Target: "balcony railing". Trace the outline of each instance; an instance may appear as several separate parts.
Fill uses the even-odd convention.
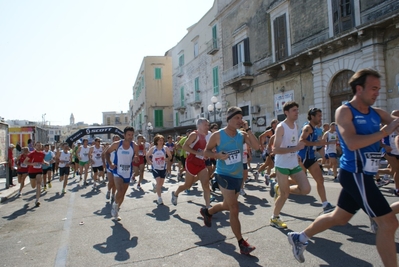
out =
[[[242,62],[223,72],[223,81],[225,81],[225,83],[229,83],[229,81],[235,80],[235,79],[243,77],[253,76],[252,71],[252,64],[250,63]]]
[[[207,49],[207,54],[212,54],[212,55],[216,53],[220,49],[219,46],[219,39],[214,39],[213,37],[213,39],[209,41],[206,43]]]
[[[183,66],[179,66],[177,69],[177,75],[178,77],[182,77],[184,73],[184,67]]]

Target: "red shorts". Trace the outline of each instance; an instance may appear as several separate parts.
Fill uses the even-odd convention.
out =
[[[133,166],[138,167],[143,164],[144,164],[144,156],[139,156],[139,161],[137,164],[133,159]]]
[[[206,168],[205,161],[194,161],[194,162],[190,160],[186,160],[186,171],[190,174],[194,176],[198,174],[201,171]]]

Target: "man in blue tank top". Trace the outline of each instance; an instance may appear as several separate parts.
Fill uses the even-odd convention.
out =
[[[337,126],[338,134],[343,154],[340,161],[340,170],[338,176],[342,188],[336,209],[331,213],[325,214],[319,217],[302,232],[294,232],[288,233],[288,239],[292,247],[294,256],[300,263],[305,261],[303,253],[306,248],[309,238],[336,225],[345,225],[359,209],[363,209],[378,225],[378,230],[376,236],[376,245],[384,266],[397,266],[397,262],[395,238],[395,233],[398,226],[398,221],[390,206],[374,182],[373,176],[378,171],[380,156],[380,140],[397,129],[399,125],[399,119],[380,109],[371,107],[378,97],[381,86],[379,73],[371,69],[362,69],[355,73],[349,81],[349,85],[352,89],[354,96],[350,102],[343,105],[336,110],[335,119]],[[386,124],[380,129],[380,123]]]
[[[241,109],[237,107],[232,107],[227,110],[227,126],[212,134],[207,144],[205,151],[204,156],[210,158],[214,158],[217,160],[216,164],[215,177],[218,183],[223,196],[223,202],[217,204],[210,208],[201,208],[200,213],[204,218],[204,222],[207,227],[211,227],[211,219],[213,214],[225,210],[229,211],[230,224],[233,232],[238,241],[241,254],[247,255],[256,248],[243,239],[241,231],[241,225],[239,219],[239,207],[238,198],[243,180],[243,142],[247,143],[252,149],[259,149],[259,144],[257,139],[252,132],[247,123],[243,118]],[[238,130],[242,125],[247,132],[243,132]],[[212,151],[216,148],[216,152]]]

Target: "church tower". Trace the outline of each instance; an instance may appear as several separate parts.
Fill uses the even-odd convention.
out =
[[[70,125],[74,125],[75,123],[75,119],[73,113],[71,113],[70,120]]]

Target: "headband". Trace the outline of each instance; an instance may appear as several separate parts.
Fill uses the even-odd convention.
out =
[[[227,122],[233,117],[238,114],[242,114],[242,111],[240,110],[238,110],[234,112],[227,116]]]

